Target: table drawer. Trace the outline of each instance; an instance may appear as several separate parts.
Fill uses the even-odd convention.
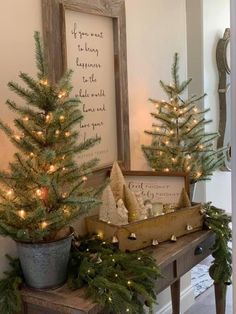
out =
[[[204,259],[211,254],[211,248],[214,244],[215,240],[215,236],[213,234],[212,236],[201,242],[195,245],[194,247],[184,254],[177,259],[177,277],[181,276],[191,269],[193,267],[199,263]]]

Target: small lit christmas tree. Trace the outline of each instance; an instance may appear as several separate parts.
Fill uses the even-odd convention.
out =
[[[75,155],[87,150],[98,142],[99,138],[91,138],[79,143],[78,138],[78,132],[73,129],[83,118],[81,112],[78,107],[80,102],[78,98],[68,98],[72,87],[70,83],[72,71],[67,72],[58,84],[50,83],[39,33],[35,32],[37,75],[37,79],[34,79],[27,74],[21,72],[19,76],[25,84],[26,88],[12,82],[8,84],[10,89],[26,101],[27,106],[19,106],[14,101],[8,100],[6,105],[17,114],[14,130],[0,120],[0,127],[19,150],[14,156],[14,161],[10,163],[8,172],[0,171],[0,234],[21,240],[36,241],[51,238],[60,230],[66,227],[79,216],[99,203],[97,197],[99,189],[86,188],[85,183],[93,168],[98,163],[96,159],[84,163],[76,164]]]
[[[171,171],[188,172],[190,176],[191,184],[200,180],[209,179],[213,172],[224,164],[225,154],[225,148],[215,149],[215,141],[219,134],[214,132],[206,132],[205,125],[213,121],[204,119],[205,114],[210,109],[202,109],[197,104],[198,101],[204,98],[206,94],[199,97],[194,95],[187,99],[183,99],[181,95],[185,92],[191,80],[180,82],[178,72],[178,54],[176,53],[174,57],[174,63],[172,69],[172,73],[173,83],[168,85],[160,81],[161,86],[168,96],[168,101],[162,101],[151,99],[149,100],[156,106],[156,112],[151,113],[156,122],[152,124],[153,130],[144,132],[152,136],[152,144],[148,146],[143,145],[142,149],[149,164],[153,170],[167,172]]]

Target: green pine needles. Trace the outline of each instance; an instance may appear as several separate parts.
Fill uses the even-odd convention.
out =
[[[206,226],[214,232],[216,236],[216,240],[214,245],[212,249],[212,255],[214,258],[213,262],[209,270],[209,273],[215,283],[222,283],[226,285],[231,284],[232,268],[232,251],[228,244],[232,239],[232,231],[229,225],[231,222],[231,217],[221,209],[219,209],[211,205],[211,203],[207,203],[205,206],[206,213],[205,216],[205,222]]]
[[[202,180],[209,179],[213,172],[224,164],[226,148],[215,149],[215,141],[219,134],[212,132],[205,132],[205,126],[212,121],[204,119],[204,116],[209,110],[197,106],[197,102],[204,98],[206,94],[199,97],[194,95],[187,99],[185,99],[181,96],[186,90],[192,79],[181,82],[178,75],[179,65],[178,54],[176,53],[174,57],[174,63],[172,69],[172,75],[173,83],[168,85],[160,81],[161,86],[169,98],[167,101],[151,99],[149,100],[156,106],[156,111],[151,113],[156,122],[152,124],[153,129],[144,133],[151,135],[152,143],[148,146],[142,145],[142,149],[147,160],[150,166],[153,170],[167,172],[171,171],[188,172],[192,183]]]
[[[140,314],[145,313],[143,306],[144,301],[150,309],[155,302],[156,298],[154,287],[155,281],[160,275],[160,271],[154,259],[148,254],[141,252],[123,253],[112,245],[100,240],[87,240],[82,242],[78,248],[74,247],[72,251],[69,267],[69,278],[68,283],[70,288],[75,289],[79,288],[86,284],[87,288],[87,295],[113,313],[120,314],[128,313],[135,314]]]
[[[79,143],[76,127],[82,121],[83,117],[79,107],[80,102],[78,98],[70,98],[68,94],[72,91],[71,81],[72,71],[67,71],[57,85],[50,82],[39,33],[35,31],[36,63],[38,72],[36,80],[22,71],[19,76],[24,84],[24,88],[14,81],[8,84],[9,88],[24,101],[26,105],[19,105],[11,100],[7,100],[8,107],[15,112],[17,116],[14,121],[16,127],[12,128],[0,120],[0,127],[19,151],[14,155],[14,161],[9,164],[9,171],[0,171],[0,235],[9,236],[15,239],[35,242],[55,237],[57,231],[66,227],[81,215],[99,203],[97,197],[100,189],[95,190],[85,187],[87,177],[99,160],[95,159],[86,162],[76,163],[75,156],[95,145],[101,139],[97,138],[90,138]]]
[[[14,259],[6,254],[7,259],[8,258],[11,269],[10,271],[5,271],[4,274],[5,275],[3,279],[0,279],[0,313],[5,314],[11,314],[20,313],[22,304],[21,299],[20,290],[20,286],[23,280],[23,275],[21,270],[20,263],[18,259]]]
[[[102,305],[104,309],[116,314],[122,314],[126,313],[135,314],[144,314],[144,302],[150,309],[151,314],[153,304],[156,303],[156,296],[154,288],[155,281],[160,275],[159,269],[154,259],[149,255],[141,252],[125,253],[120,251],[112,245],[95,239],[83,239],[78,246],[72,245],[70,260],[68,270],[68,287],[73,290],[84,287],[87,297],[91,297],[95,301]],[[0,314],[14,314],[20,312],[21,306],[20,285],[23,281],[23,277],[18,259],[9,258],[12,271],[5,273],[6,277],[0,280]]]

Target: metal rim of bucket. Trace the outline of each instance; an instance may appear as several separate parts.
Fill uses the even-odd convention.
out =
[[[26,244],[33,245],[44,245],[57,242],[60,241],[61,241],[70,237],[74,235],[74,231],[73,227],[70,226],[69,229],[70,233],[67,235],[61,238],[44,241],[40,241],[34,242],[30,241],[26,241],[15,239],[13,240],[18,243],[28,245]]]

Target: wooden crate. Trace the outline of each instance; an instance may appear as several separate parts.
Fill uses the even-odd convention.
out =
[[[173,234],[178,238],[183,235],[197,231],[202,229],[203,225],[203,216],[200,211],[202,207],[201,204],[196,204],[190,207],[179,209],[174,212],[159,216],[136,222],[121,226],[116,226],[99,220],[97,216],[86,217],[85,220],[89,234],[98,234],[103,239],[107,241],[111,241],[113,236],[116,236],[119,241],[119,248],[123,251],[127,250],[132,251],[144,248],[152,245],[152,241],[156,240],[160,243],[169,240]],[[135,233],[136,237],[136,240],[129,239],[130,233]],[[187,225],[191,225],[193,229],[191,230],[187,230]]]

